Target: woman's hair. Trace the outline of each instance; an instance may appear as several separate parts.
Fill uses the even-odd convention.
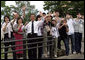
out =
[[[62,21],[61,19],[60,25],[64,23],[64,21],[68,22],[67,21],[65,17]]]
[[[9,20],[10,22],[10,17],[7,15],[5,15],[4,18],[4,23],[5,21],[6,16]]]
[[[20,16],[18,19],[17,17],[17,23],[18,25],[18,20],[20,20],[21,18],[23,24],[23,20]]]
[[[37,14],[36,21],[39,20],[37,19],[41,17],[42,16],[38,15]]]

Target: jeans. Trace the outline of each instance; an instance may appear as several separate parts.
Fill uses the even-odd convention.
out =
[[[71,48],[72,50],[71,51],[72,53],[75,52],[75,36],[76,35],[72,34],[70,36],[69,34],[69,39],[71,39]]]
[[[65,45],[66,53],[66,55],[69,55],[69,41],[68,37],[66,38],[58,37],[58,46],[57,44],[58,49],[61,49],[61,43],[60,45],[61,41],[62,39]]]
[[[82,37],[82,33],[75,32],[75,49],[77,53],[81,53],[81,45]]]

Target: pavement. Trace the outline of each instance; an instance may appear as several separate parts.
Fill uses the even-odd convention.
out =
[[[82,45],[81,50],[82,53],[80,54],[72,54],[71,51],[71,44],[69,45],[70,49],[70,54],[67,56],[63,56],[55,58],[53,59],[84,59],[84,41],[82,41]],[[66,47],[62,46],[63,49],[66,49],[64,48]]]

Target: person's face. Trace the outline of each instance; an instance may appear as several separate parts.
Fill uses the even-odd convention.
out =
[[[18,23],[22,23],[22,19],[20,19],[19,18]]]
[[[70,18],[71,17],[68,13],[66,16],[66,18]]]
[[[31,15],[30,18],[31,21],[34,21],[35,19],[35,15]]]
[[[9,18],[7,17],[5,17],[5,22],[9,22]]]
[[[51,21],[51,17],[49,15],[47,18],[48,21]]]
[[[62,22],[66,24],[67,23],[65,20]]]
[[[77,16],[77,18],[81,18],[81,14],[79,13]]]
[[[41,19],[41,17],[39,17],[38,20],[39,22]]]
[[[57,23],[55,21],[51,21],[53,22],[51,23],[55,25]]]
[[[16,19],[19,17],[18,13],[15,13],[14,16],[15,20]]]
[[[59,12],[56,12],[55,15],[56,16],[58,17],[59,16]]]
[[[46,14],[43,14],[43,16],[46,16]]]

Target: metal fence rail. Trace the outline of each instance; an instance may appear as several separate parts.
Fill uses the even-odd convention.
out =
[[[20,45],[11,45],[11,46],[7,46],[6,47],[5,46],[3,47],[3,46],[1,46],[1,49],[5,49],[5,48],[17,47],[17,46],[27,46],[31,44],[38,44],[38,43],[42,43],[43,45],[42,46],[39,46],[37,45],[37,47],[25,48],[24,49],[19,49],[19,50],[12,50],[12,51],[8,51],[8,52],[1,52],[1,54],[6,54],[6,53],[13,53],[13,52],[24,51],[24,50],[33,49],[33,48],[37,48],[37,50],[38,50],[39,47],[47,47],[47,46],[51,46],[54,45],[54,43],[50,44],[49,45],[47,44],[48,42],[53,42],[54,41],[54,39],[51,40],[46,40],[46,38],[50,38],[51,37],[51,38],[54,38],[52,36],[46,36],[46,37],[44,36],[44,37],[37,37],[37,38],[25,38],[20,40],[1,41],[1,44],[4,44],[4,43],[9,43],[9,42],[12,43],[12,42],[23,41],[27,42],[28,40],[33,40],[33,39],[41,39],[42,38],[44,40],[39,42],[35,42],[35,43],[25,43],[25,44],[20,44]],[[38,58],[38,53],[37,53],[37,58]],[[6,57],[4,56],[4,57]],[[37,51],[38,52],[38,51]]]

